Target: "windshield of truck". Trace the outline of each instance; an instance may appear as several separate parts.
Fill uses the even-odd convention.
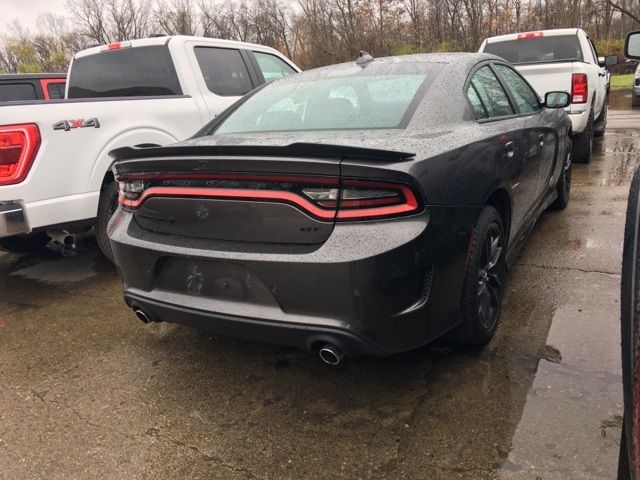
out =
[[[70,72],[68,98],[89,98],[135,96],[154,96],[179,95],[183,93],[167,46],[163,45],[142,47],[124,47],[78,58],[74,60]]]
[[[555,36],[523,38],[512,40],[487,43],[483,52],[499,56],[511,63],[516,64],[570,60],[584,61],[578,37],[575,35],[553,35]]]

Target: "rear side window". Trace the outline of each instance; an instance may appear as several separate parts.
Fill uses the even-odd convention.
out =
[[[575,35],[554,35],[543,37],[535,37],[489,43],[485,45],[484,52],[499,56],[511,63],[516,64],[554,61],[565,60],[574,60],[582,61],[584,60],[578,37]]]
[[[520,113],[535,113],[541,109],[537,95],[521,77],[512,69],[504,65],[496,65],[497,70],[510,89],[513,97]]]
[[[266,82],[268,82],[290,75],[297,72],[293,68],[281,59],[274,55],[261,52],[254,52],[254,54],[260,69]]]
[[[65,90],[65,83],[50,83],[46,86],[49,99],[63,99]]]
[[[230,49],[210,47],[195,47],[194,51],[207,87],[212,93],[222,96],[241,96],[247,93],[253,89],[253,85],[251,81],[247,67],[239,50],[235,49]]]
[[[508,97],[497,78],[489,66],[484,66],[475,72],[471,80],[471,84],[485,109],[489,117],[500,117],[515,114],[509,102]]]
[[[17,83],[13,84],[0,84],[0,101],[8,101],[31,100],[36,100],[37,96],[36,91],[33,85],[29,83],[24,83],[20,84]]]
[[[472,107],[476,119],[480,119],[488,117],[487,113],[479,96],[473,84],[470,84],[467,91],[467,95]]]
[[[154,96],[179,95],[183,93],[167,46],[163,45],[156,46],[123,48],[74,59],[70,73],[68,98],[75,98],[117,97],[128,96]]]

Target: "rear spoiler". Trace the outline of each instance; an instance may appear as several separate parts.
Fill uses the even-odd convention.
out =
[[[160,147],[156,146],[144,147],[124,147],[113,150],[108,154],[115,160],[122,160],[157,157],[194,156],[272,156],[279,157],[283,156],[325,158],[331,158],[340,159],[345,158],[362,160],[388,162],[409,160],[417,154],[392,150],[315,143],[293,143],[285,146],[261,145],[184,145]]]

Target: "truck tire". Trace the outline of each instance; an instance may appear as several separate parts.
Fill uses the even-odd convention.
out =
[[[605,101],[601,113],[595,121],[594,128],[594,137],[600,137],[604,135],[606,127],[608,110],[608,103],[609,102]]]
[[[573,138],[573,161],[577,163],[589,163],[592,157],[594,137],[594,126],[593,109],[592,109],[588,119],[587,125],[583,133],[575,134]]]
[[[48,235],[44,232],[41,232],[33,234],[0,238],[0,248],[12,253],[24,254],[44,248],[49,243],[50,239]]]
[[[115,182],[110,182],[105,184],[102,188],[99,201],[97,217],[95,229],[95,234],[98,245],[103,254],[112,262],[114,261],[113,255],[109,241],[107,231],[107,226],[113,214],[117,210],[118,194]]]
[[[632,94],[632,107],[640,107],[640,98],[638,95],[634,94]]]

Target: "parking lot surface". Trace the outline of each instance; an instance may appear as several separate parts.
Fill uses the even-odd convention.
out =
[[[58,257],[46,251],[20,256],[0,253],[0,479],[122,479],[126,478],[233,479],[343,478],[354,479],[521,479],[614,478],[618,454],[622,405],[619,341],[619,284],[625,209],[630,178],[640,162],[640,143],[640,113],[611,111],[607,135],[598,143],[592,164],[574,166],[572,199],[566,211],[544,213],[510,272],[502,318],[496,337],[484,348],[472,349],[441,341],[409,353],[386,358],[357,357],[337,369],[325,367],[315,358],[293,349],[210,336],[184,327],[141,324],[121,300],[122,289],[115,270],[91,245],[72,257]]]

